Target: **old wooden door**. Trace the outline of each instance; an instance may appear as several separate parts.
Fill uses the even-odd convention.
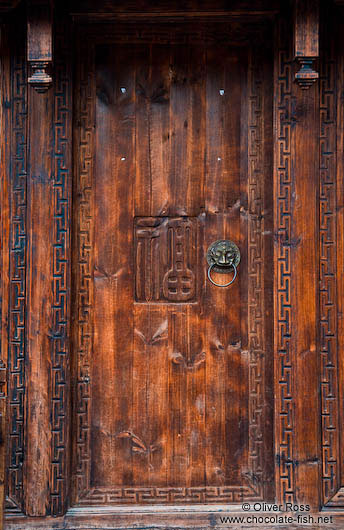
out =
[[[252,47],[224,40],[219,23],[209,35],[183,28],[173,36],[168,28],[126,30],[107,39],[98,33],[94,47],[83,46],[78,59],[79,70],[74,97],[77,104],[75,123],[75,170],[73,232],[73,370],[74,392],[73,423],[73,505],[210,503],[225,504],[249,499],[273,500],[272,387],[272,184],[271,132],[272,128],[272,68],[268,52],[258,58]],[[206,256],[209,245],[218,240],[230,240],[238,246],[241,256],[235,281],[228,287],[216,286],[209,281]],[[233,278],[233,269],[224,274],[211,271],[214,281],[223,284]]]
[[[55,4],[54,61],[46,75],[33,63],[35,79],[51,87],[33,87],[25,51],[27,16],[24,3],[3,23],[0,44],[0,116],[1,184],[0,188],[1,336],[0,365],[0,501],[3,493],[3,465],[6,459],[6,528],[13,530],[161,527],[172,528],[207,528],[220,524],[220,514],[228,510],[244,516],[241,505],[247,501],[254,516],[254,502],[276,503],[278,510],[307,503],[314,512],[343,518],[344,479],[343,412],[343,343],[344,243],[343,134],[344,52],[342,11],[330,2],[322,2],[319,63],[295,64],[290,3],[280,1],[228,2],[144,2],[123,2],[74,0]],[[229,240],[240,250],[240,263],[223,274],[209,269],[207,250],[213,242]],[[301,28],[315,44],[318,27],[312,33],[302,17],[313,13],[312,1],[301,13]],[[52,21],[37,17],[33,28],[40,39]]]

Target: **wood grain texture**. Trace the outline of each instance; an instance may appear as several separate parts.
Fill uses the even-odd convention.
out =
[[[28,63],[32,70],[31,74],[28,78],[28,83],[32,86],[40,93],[44,93],[50,86],[52,82],[52,78],[46,70],[52,63],[52,49],[53,41],[52,18],[52,5],[49,1],[44,2],[41,0],[28,0],[27,19],[27,57]]]
[[[87,474],[79,469],[76,483],[78,504],[193,502],[237,502],[242,498],[259,498],[267,487],[269,471],[265,470],[264,457],[271,448],[271,420],[262,400],[269,399],[265,385],[271,369],[271,359],[264,360],[262,340],[257,339],[256,324],[260,318],[255,299],[258,286],[269,285],[268,277],[264,280],[263,267],[254,268],[254,256],[266,254],[259,235],[263,208],[269,209],[271,195],[257,175],[263,175],[264,161],[269,165],[269,152],[263,139],[272,131],[263,125],[263,109],[268,113],[271,92],[260,93],[258,67],[253,65],[248,75],[247,52],[219,46],[206,48],[197,43],[185,55],[181,46],[155,45],[98,47],[95,57],[97,100],[92,89],[92,70],[75,99],[83,110],[81,128],[92,121],[94,102],[97,126],[94,139],[92,129],[75,137],[81,152],[89,152],[95,141],[95,181],[92,180],[92,166],[87,165],[88,219],[94,218],[95,250],[88,269],[88,282],[83,282],[84,268],[74,269],[75,299],[87,300],[86,314],[94,327],[93,357],[101,355],[96,363],[88,358],[88,383],[92,389],[92,408],[89,395],[77,390],[75,410],[86,411],[88,419],[83,434],[89,457],[83,460]],[[206,264],[204,257],[210,241],[227,236],[238,242],[242,249],[241,280],[229,291],[214,288],[205,280]],[[180,298],[189,285],[185,278],[191,273],[197,275],[198,286],[192,299]],[[85,355],[80,345],[80,319],[74,326],[79,363],[85,363]],[[76,207],[76,244],[80,246],[82,231],[79,219],[83,206],[80,201]],[[246,140],[248,118],[251,126],[250,152],[248,156]],[[268,427],[265,432],[261,415],[264,408]],[[250,332],[245,320],[250,302]],[[83,171],[79,171],[78,189],[82,189]],[[269,233],[269,214],[263,224]],[[250,284],[247,279],[248,255],[250,266]],[[272,75],[268,62],[264,76]],[[260,324],[264,336],[266,322],[262,319]],[[88,483],[89,493],[79,487]],[[166,278],[171,290],[165,291]],[[94,278],[91,272],[94,259]]]
[[[294,45],[294,57],[303,57],[316,58],[319,54],[319,1],[301,0],[295,0],[294,5],[294,22],[295,26]]]
[[[9,126],[11,142],[8,146],[10,150],[11,162],[9,166],[10,178],[9,198],[10,204],[10,245],[9,249],[10,285],[8,295],[8,329],[6,324],[6,332],[2,334],[3,338],[8,332],[8,419],[9,423],[7,453],[11,457],[8,465],[6,486],[7,494],[6,505],[9,509],[20,512],[23,508],[23,469],[24,447],[24,394],[25,390],[24,379],[26,292],[26,237],[27,233],[26,220],[26,147],[27,107],[26,70],[23,43],[17,42],[11,57],[11,90],[7,104],[11,101],[11,122]]]
[[[92,51],[81,40],[80,47],[85,60],[77,64],[76,77],[81,96],[74,99],[73,142],[74,147],[73,168],[76,177],[73,181],[73,207],[72,274],[72,335],[73,347],[72,372],[72,417],[76,419],[76,424],[72,432],[72,452],[75,456],[72,463],[72,483],[71,502],[76,502],[79,496],[84,495],[89,486],[90,474],[90,369],[93,334],[93,325],[91,311],[93,300],[93,254],[91,250],[93,246],[93,196],[91,192],[93,188],[94,131],[94,116],[95,80],[92,66],[94,61]]]
[[[343,377],[342,362],[343,326],[342,311],[343,282],[341,272],[343,265],[343,186],[341,175],[343,167],[342,147],[343,143],[343,112],[341,98],[343,83],[342,67],[343,63],[343,48],[341,42],[342,25],[335,23],[338,12],[334,10],[326,13],[330,20],[329,28],[324,30],[326,46],[322,55],[323,83],[321,94],[321,118],[320,140],[322,147],[320,154],[321,165],[320,180],[320,233],[321,237],[320,268],[321,287],[320,292],[320,302],[322,361],[321,369],[322,405],[322,449],[323,453],[322,470],[322,488],[323,502],[328,506],[340,508],[344,505],[342,467],[344,449],[340,434],[343,423],[343,416],[340,404],[343,397],[342,386]]]
[[[0,118],[2,125],[0,140],[1,158],[0,170],[2,183],[0,201],[1,206],[0,215],[1,228],[0,237],[0,261],[1,265],[0,286],[0,303],[1,329],[5,331],[8,321],[8,294],[10,283],[10,266],[8,249],[10,241],[10,184],[9,173],[10,147],[6,139],[6,131],[11,132],[11,116],[10,109],[4,104],[11,99],[10,78],[10,53],[8,28],[3,24],[1,28],[1,39],[0,43],[1,57],[0,67],[1,75],[1,101]],[[3,530],[6,490],[5,486],[6,472],[6,448],[8,437],[8,361],[6,353],[8,352],[8,333],[2,333],[0,347],[0,462],[0,529]]]
[[[53,286],[52,324],[51,328],[52,386],[51,404],[52,412],[51,511],[54,516],[64,514],[69,504],[70,448],[70,333],[71,314],[70,310],[71,296],[71,243],[72,171],[71,167],[72,159],[72,96],[71,73],[71,59],[69,51],[70,27],[68,21],[62,18],[60,22],[60,31],[56,34],[55,49],[54,92],[53,139],[54,145],[53,159],[54,165],[53,203],[54,207],[53,213],[54,219],[52,236],[53,258],[52,282]]]
[[[28,96],[28,133],[30,140],[28,156],[29,171],[27,189],[28,227],[28,251],[27,305],[30,309],[27,314],[27,363],[26,404],[27,411],[26,424],[26,448],[25,477],[27,492],[25,500],[25,508],[28,515],[46,515],[50,502],[49,492],[50,488],[51,436],[51,392],[50,379],[51,369],[50,342],[52,307],[52,267],[53,259],[51,243],[53,198],[52,163],[52,127],[51,129],[53,103],[52,94],[42,95],[31,89]],[[41,116],[45,116],[43,123]]]
[[[256,46],[252,35],[266,35],[266,25],[237,23],[213,22],[208,12],[198,13],[198,23],[121,23],[81,27],[75,59],[76,75],[73,82],[69,39],[63,29],[56,40],[55,82],[51,94],[39,95],[30,90],[27,108],[26,70],[21,39],[2,60],[2,115],[6,136],[2,136],[1,283],[2,320],[0,382],[0,401],[4,395],[4,368],[8,362],[7,462],[8,528],[52,527],[50,515],[60,516],[72,505],[66,518],[56,518],[56,528],[112,527],[114,519],[124,527],[144,522],[183,528],[213,524],[220,504],[259,500],[304,503],[341,510],[344,505],[342,422],[343,380],[343,278],[343,107],[343,50],[338,13],[324,5],[319,85],[304,93],[292,82],[295,71],[287,13],[277,22],[275,45]],[[240,246],[241,260],[236,281],[228,290],[214,287],[207,281],[205,256],[209,243],[226,236]],[[213,512],[189,514],[172,513],[172,507],[187,504],[213,504]],[[118,4],[112,18],[149,15],[129,3],[127,12]],[[111,6],[102,2],[91,16],[100,19]],[[183,7],[191,14],[198,6],[192,2]],[[150,16],[155,20],[160,16],[156,4]],[[73,132],[72,127],[72,83],[74,83]],[[211,8],[220,16],[221,4]],[[220,282],[228,277],[213,273]],[[275,435],[273,431],[273,405],[275,409]],[[16,518],[24,510],[30,517]],[[275,52],[274,76],[271,59]],[[254,8],[265,9],[258,1]]]
[[[10,141],[6,143],[11,162],[7,167],[9,174],[8,198],[10,211],[9,230],[9,273],[10,279],[9,290],[3,300],[8,302],[8,313],[3,309],[2,315],[5,319],[2,338],[7,337],[8,387],[8,429],[7,452],[8,457],[6,479],[6,508],[20,513],[23,509],[23,474],[25,414],[24,407],[24,398],[25,388],[24,377],[26,298],[26,239],[27,235],[26,216],[26,183],[27,159],[26,155],[27,121],[27,106],[26,69],[23,42],[16,41],[16,46],[12,46],[12,54],[9,58],[10,62],[10,90],[5,101],[5,106],[10,112],[8,130]],[[18,21],[19,27],[22,22]]]
[[[277,138],[280,147],[275,152],[275,191],[277,199],[275,205],[276,238],[275,267],[276,281],[275,330],[277,341],[277,360],[280,372],[276,380],[276,414],[280,414],[280,421],[277,425],[277,460],[280,471],[278,483],[278,496],[281,500],[294,499],[302,503],[307,497],[315,508],[319,503],[319,468],[320,458],[317,437],[319,427],[318,404],[318,379],[319,369],[317,353],[317,308],[316,303],[318,270],[316,241],[318,225],[316,216],[317,186],[319,173],[317,162],[319,144],[314,132],[319,126],[318,92],[316,86],[308,92],[296,93],[297,87],[291,84],[292,67],[287,34],[283,28],[284,20],[280,31],[279,52],[276,58],[276,105],[275,109]]]
[[[274,82],[274,193],[274,226],[276,243],[274,249],[274,306],[275,372],[274,384],[275,388],[275,446],[277,463],[276,484],[276,490],[277,498],[284,502],[289,502],[293,500],[295,491],[294,436],[295,422],[294,413],[294,389],[295,381],[293,373],[294,356],[291,347],[292,311],[294,300],[291,296],[291,263],[289,242],[292,238],[291,227],[292,214],[291,209],[291,201],[293,193],[290,173],[292,162],[291,154],[292,82],[292,60],[290,47],[285,27],[282,21],[276,31]]]

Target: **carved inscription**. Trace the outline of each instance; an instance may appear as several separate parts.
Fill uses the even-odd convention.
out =
[[[196,290],[197,244],[197,220],[193,218],[140,217],[135,220],[135,252],[136,256],[135,273],[136,284],[135,289],[137,302],[190,302],[195,301]]]

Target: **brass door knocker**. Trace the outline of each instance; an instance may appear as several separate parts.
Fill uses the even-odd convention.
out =
[[[207,250],[207,261],[209,266],[208,271],[208,278],[213,285],[220,287],[227,287],[233,283],[237,276],[237,267],[240,262],[240,251],[236,244],[229,240],[219,240],[212,243]],[[214,281],[211,276],[211,271],[227,274],[233,270],[234,272],[233,277],[227,284],[219,284]]]

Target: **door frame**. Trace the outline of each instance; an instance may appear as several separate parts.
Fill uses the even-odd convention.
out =
[[[340,318],[344,289],[340,273],[343,263],[343,220],[340,212],[343,196],[341,177],[343,166],[343,112],[339,95],[344,85],[343,73],[344,51],[339,37],[342,23],[337,25],[337,56],[330,45],[325,48],[321,60],[323,81],[304,91],[293,83],[296,68],[293,61],[292,36],[288,30],[289,12],[282,13],[275,17],[273,146],[274,150],[274,283],[275,443],[276,503],[311,504],[313,510],[335,510],[336,516],[344,506],[341,473],[342,449],[338,430],[342,422],[340,384],[343,380],[340,357],[331,355],[330,342],[338,353],[344,341],[344,331]],[[112,525],[116,513],[116,523],[131,524],[146,518],[147,523],[170,520],[171,524],[178,520],[181,525],[208,524],[222,511],[236,511],[238,506],[152,507],[97,509],[68,509],[70,432],[69,377],[69,330],[71,266],[70,245],[70,222],[72,214],[72,67],[68,36],[69,20],[60,36],[54,68],[55,80],[51,91],[40,95],[25,86],[27,75],[23,46],[17,53],[11,44],[11,52],[3,50],[5,75],[2,80],[3,111],[6,129],[1,135],[4,183],[2,190],[3,240],[11,252],[2,252],[2,264],[6,273],[2,281],[5,314],[2,322],[4,351],[15,351],[24,325],[25,340],[21,344],[21,361],[26,354],[25,376],[25,408],[21,427],[30,460],[12,471],[25,490],[32,483],[43,490],[47,481],[50,486],[49,498],[25,498],[26,517],[19,508],[8,511],[8,528],[38,527],[50,521],[49,517],[39,523],[32,516],[50,514],[62,517],[68,528],[86,528],[91,515],[96,524]],[[16,290],[23,273],[25,280],[19,302],[25,306],[23,323],[18,322]],[[19,376],[9,365],[9,387],[8,410],[13,406],[13,382]],[[47,399],[43,400],[39,417],[32,413],[38,389]],[[43,446],[50,458],[45,466],[35,467]],[[26,248],[11,246],[11,237],[17,233],[27,244]],[[13,207],[21,193],[25,195],[18,225],[18,214]],[[38,325],[34,315],[40,313],[42,297],[47,297],[47,305]],[[38,353],[47,351],[57,363],[48,364]],[[55,404],[56,415],[51,426],[49,418],[51,402]],[[47,111],[43,135],[41,118],[49,107],[55,112]],[[10,22],[5,24],[5,34],[13,33]],[[48,432],[37,441],[33,433]],[[195,24],[200,17],[193,13],[189,16]],[[45,153],[44,166],[36,153]],[[334,340],[330,323],[334,320],[335,326]],[[47,394],[47,380],[54,383]],[[133,12],[125,15],[134,22]],[[54,438],[59,451],[54,454]],[[338,234],[335,242],[331,235],[333,231]],[[47,248],[44,234],[52,245]],[[326,12],[325,21],[334,15]],[[335,63],[336,76],[330,68]],[[56,270],[46,264],[53,263]],[[7,142],[9,130],[11,143]]]

